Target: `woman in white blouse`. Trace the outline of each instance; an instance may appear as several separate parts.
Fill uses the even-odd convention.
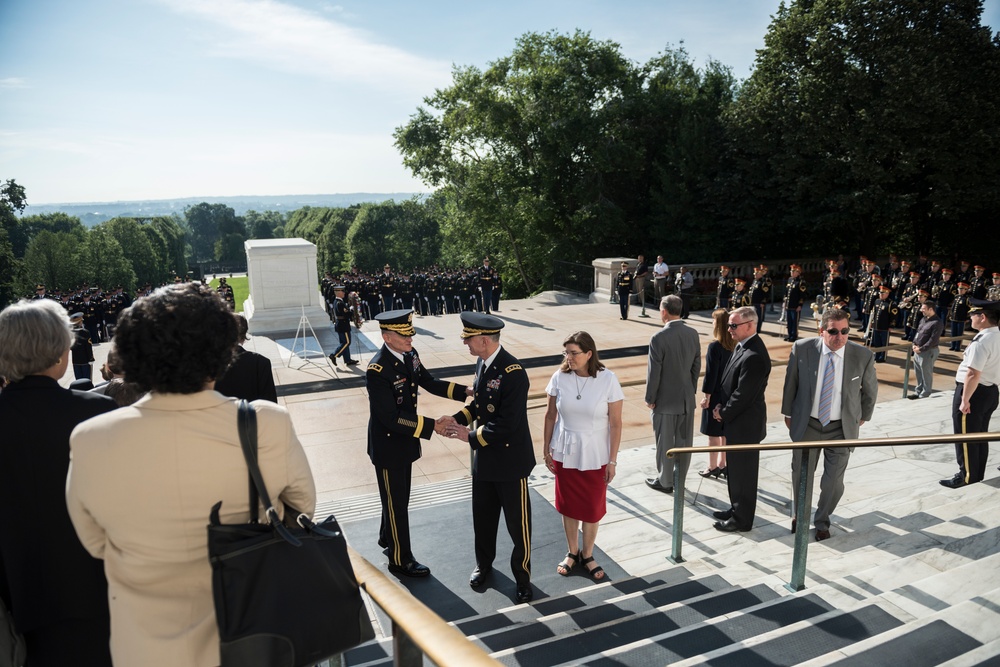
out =
[[[594,562],[593,553],[600,519],[606,514],[606,488],[615,476],[616,460],[621,440],[623,393],[616,376],[601,363],[593,338],[585,331],[570,334],[564,341],[564,362],[553,375],[545,391],[549,397],[544,426],[544,453],[546,465],[555,475],[555,508],[562,514],[568,549],[566,557],[557,567],[557,573],[567,577],[575,566],[581,565],[592,580],[601,581],[607,578],[603,568]],[[579,537],[582,523],[582,545]]]

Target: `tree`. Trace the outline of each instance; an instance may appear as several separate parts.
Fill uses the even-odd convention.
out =
[[[85,241],[80,250],[80,264],[91,283],[105,288],[121,285],[131,292],[136,289],[136,276],[120,245],[108,228],[102,225],[94,228],[88,233]]]
[[[216,243],[219,239],[228,234],[235,233],[242,233],[245,239],[245,229],[240,221],[238,221],[234,209],[223,204],[210,204],[203,202],[185,209],[185,219],[190,234],[189,239],[192,257],[196,261],[203,261],[215,258]]]
[[[248,238],[253,239],[271,239],[276,238],[275,230],[284,226],[285,222],[285,216],[281,213],[277,211],[266,211],[261,213],[252,210],[247,212],[243,217]]]
[[[87,234],[82,228],[76,231],[54,232],[44,230],[35,235],[29,244],[23,261],[24,275],[19,288],[22,293],[31,293],[34,284],[43,283],[51,290],[58,288],[67,290],[89,278],[80,265],[79,250],[84,243]]]
[[[16,296],[15,285],[20,273],[20,265],[11,236],[17,233],[18,226],[17,213],[23,211],[27,204],[24,188],[16,183],[13,179],[9,179],[0,186],[0,308],[15,300]]]
[[[440,253],[440,236],[437,221],[429,217],[423,205],[414,199],[398,203],[390,201],[375,204],[365,204],[359,210],[346,235],[349,264],[375,269],[387,263],[404,270],[435,263]]]
[[[104,227],[117,240],[135,275],[138,284],[158,284],[172,278],[170,267],[167,266],[165,257],[158,255],[151,241],[150,236],[143,232],[142,226],[135,218],[114,218],[103,223],[98,227]]]
[[[780,8],[770,27],[754,71],[742,89],[731,117],[734,173],[731,190],[734,216],[748,223],[748,245],[769,248],[796,239],[790,252],[829,252],[832,248],[849,252],[981,252],[981,239],[991,236],[1000,202],[995,184],[1000,176],[1000,44],[981,23],[981,0],[800,0]],[[823,234],[803,234],[798,230],[819,228]]]

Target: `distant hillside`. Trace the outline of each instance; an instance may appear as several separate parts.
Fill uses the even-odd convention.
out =
[[[348,193],[339,194],[209,197],[196,197],[176,199],[30,205],[24,210],[23,215],[30,215],[60,212],[79,218],[85,226],[91,227],[110,219],[123,216],[138,217],[168,216],[174,214],[182,215],[186,207],[205,202],[212,204],[220,203],[232,207],[239,216],[250,210],[261,212],[273,210],[281,212],[289,212],[306,206],[319,207],[345,207],[355,204],[391,200],[401,201],[416,196],[423,196],[423,193]]]

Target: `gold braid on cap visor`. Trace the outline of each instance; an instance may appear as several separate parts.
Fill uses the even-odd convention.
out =
[[[391,331],[398,333],[399,335],[411,337],[415,335],[415,330],[412,324],[407,323],[405,324],[380,324],[380,329]]]
[[[464,339],[482,335],[491,335],[500,333],[500,329],[476,329],[465,327],[461,334],[461,338]]]

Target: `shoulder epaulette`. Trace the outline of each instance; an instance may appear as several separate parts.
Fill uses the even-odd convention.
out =
[[[372,363],[368,365],[367,370],[373,370],[378,373],[382,372],[383,368],[381,365],[373,363]]]
[[[505,371],[506,373],[510,373],[516,370],[522,370],[522,366],[519,364],[513,364],[506,367]]]

